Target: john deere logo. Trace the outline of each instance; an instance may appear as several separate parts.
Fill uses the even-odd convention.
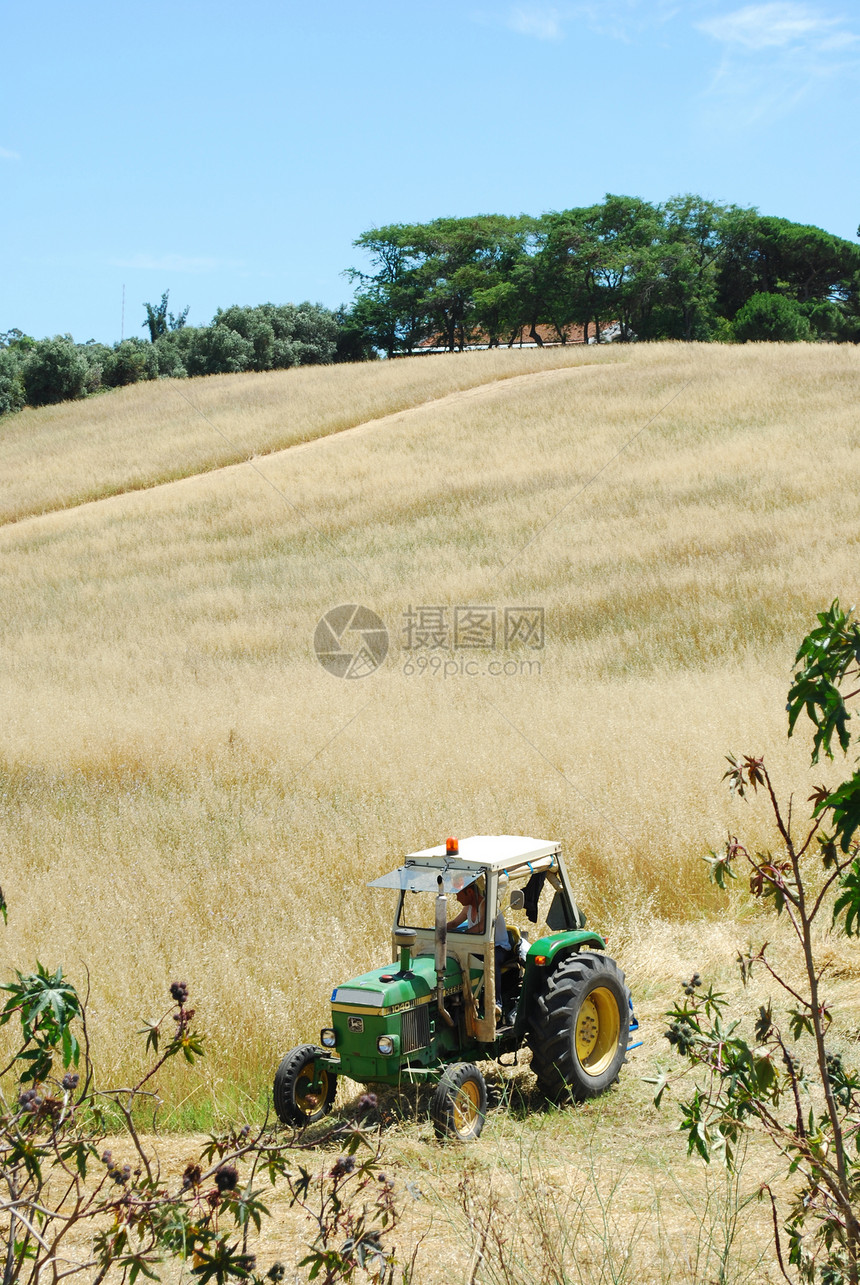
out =
[[[318,622],[314,635],[314,648],[318,659],[325,669],[338,678],[359,679],[373,673],[386,659],[389,643],[388,632],[383,622],[375,612],[361,605],[347,604],[330,609]]]

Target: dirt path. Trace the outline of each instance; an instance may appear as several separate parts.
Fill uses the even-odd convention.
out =
[[[258,461],[283,457],[302,451],[321,448],[332,442],[364,435],[427,413],[445,409],[466,402],[485,402],[549,382],[557,382],[585,370],[595,370],[603,364],[597,362],[505,377],[457,391],[306,441],[263,453],[233,464],[212,467],[179,479],[135,486],[105,497],[0,522],[0,527],[20,527],[60,516],[119,503],[128,496],[142,492],[163,491],[180,488],[219,474],[225,476],[247,468],[258,472]],[[213,430],[229,440],[213,422]]]
[[[595,365],[560,368],[504,378],[456,391],[385,416],[370,420],[347,429],[289,447],[268,454],[286,454],[317,446],[322,443],[365,434],[391,424],[399,423],[422,412],[445,408],[469,401],[487,401],[500,392],[508,392],[512,387],[519,391],[526,387],[540,385],[578,372],[583,369],[595,369]]]

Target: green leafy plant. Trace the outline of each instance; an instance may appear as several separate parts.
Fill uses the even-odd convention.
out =
[[[304,1262],[309,1278],[328,1285],[361,1277],[382,1284],[393,1280],[394,1256],[383,1247],[383,1237],[394,1229],[397,1218],[393,1181],[381,1171],[380,1143],[359,1126],[334,1125],[320,1141],[337,1142],[344,1154],[315,1177],[303,1168],[290,1173],[291,1151],[310,1142],[294,1131],[244,1125],[211,1137],[177,1180],[167,1179],[136,1124],[142,1102],[153,1099],[155,1076],[168,1061],[178,1057],[193,1065],[205,1052],[183,981],[171,985],[171,1007],[141,1030],[153,1063],[133,1088],[96,1089],[83,1001],[60,967],[52,972],[39,963],[33,973],[20,973],[1,989],[8,997],[0,1015],[0,1026],[19,1020],[21,1038],[0,1078],[0,1216],[3,1285],[85,1275],[95,1285],[109,1275],[131,1285],[140,1277],[158,1281],[164,1263],[189,1262],[198,1285],[225,1285],[229,1281],[279,1285],[286,1272],[277,1262],[260,1276],[250,1239],[270,1212],[263,1199],[265,1188],[284,1180],[293,1205],[301,1207],[317,1227]]]
[[[811,815],[798,835],[790,805],[781,805],[763,757],[730,757],[725,777],[738,798],[763,790],[768,799],[780,842],[774,851],[756,852],[731,835],[722,853],[708,857],[711,877],[723,889],[746,868],[751,894],[788,921],[802,958],[803,984],[793,985],[765,946],[738,957],[743,983],[761,969],[782,992],[786,1010],[780,1015],[772,998],[761,1007],[751,1033],[741,1017],[732,1016],[726,998],[694,976],[669,1014],[668,1040],[699,1075],[693,1094],[679,1104],[690,1150],[709,1162],[714,1156],[733,1167],[740,1139],[751,1126],[759,1126],[787,1163],[787,1175],[799,1182],[789,1207],[781,1220],[776,1196],[768,1185],[761,1189],[772,1205],[776,1251],[783,1276],[830,1285],[858,1285],[860,1268],[860,1077],[828,1043],[834,1020],[821,986],[824,969],[815,956],[818,921],[829,914],[833,928],[851,936],[860,935],[860,848],[855,837],[860,826],[860,774],[856,772],[835,789],[817,788],[810,797]],[[813,765],[823,752],[832,759],[834,736],[845,754],[852,744],[847,701],[860,694],[854,683],[860,673],[860,628],[835,600],[801,644],[794,663],[799,666],[788,696],[789,736],[804,711],[814,724]],[[667,1088],[667,1076],[655,1080],[658,1106]]]

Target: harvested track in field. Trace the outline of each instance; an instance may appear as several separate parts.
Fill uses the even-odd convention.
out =
[[[379,417],[302,442],[253,455],[239,462],[214,466],[181,478],[132,486],[100,498],[0,521],[0,527],[18,527],[49,518],[110,505],[131,494],[180,488],[207,477],[234,474],[243,469],[256,469],[257,461],[293,455],[297,452],[322,448],[328,443],[376,432],[409,419],[469,402],[483,402],[503,397],[577,374],[581,371],[598,369],[599,362],[509,376],[455,391]],[[198,411],[216,433],[227,439],[227,434],[212,420]],[[190,399],[186,399],[193,409],[197,410]]]

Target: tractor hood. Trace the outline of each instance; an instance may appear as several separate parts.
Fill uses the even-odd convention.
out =
[[[348,1006],[383,1013],[424,1000],[429,1001],[436,988],[434,956],[428,953],[413,957],[409,972],[400,972],[396,962],[362,974],[335,988],[332,993],[331,1002],[335,1007]],[[461,968],[455,958],[449,956],[446,964],[445,987],[446,991],[460,987],[462,978]]]

